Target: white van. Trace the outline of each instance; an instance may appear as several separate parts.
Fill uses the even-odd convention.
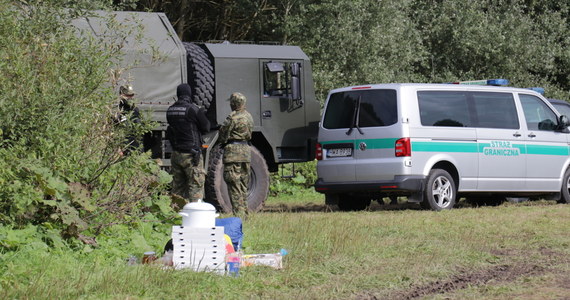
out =
[[[358,210],[366,208],[374,199],[380,200],[384,197],[407,196],[409,201],[421,203],[424,207],[439,210],[452,208],[460,197],[476,199],[514,197],[539,197],[570,202],[570,143],[569,118],[560,115],[544,97],[532,90],[492,86],[446,84],[378,84],[335,89],[329,93],[319,128],[317,151],[317,165],[318,179],[315,185],[316,191],[326,194],[326,204],[338,204],[341,210]]]

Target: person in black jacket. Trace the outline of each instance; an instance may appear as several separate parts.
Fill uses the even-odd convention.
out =
[[[167,120],[169,125],[167,129],[167,136],[173,148],[173,152],[171,158],[171,165],[173,178],[172,189],[172,193],[174,197],[181,197],[189,201],[196,201],[204,198],[204,186],[206,173],[203,164],[203,160],[200,158],[202,150],[202,135],[208,132],[210,128],[210,123],[206,116],[203,108],[199,107],[191,102],[191,89],[189,85],[184,83],[177,87],[177,101],[167,109]]]

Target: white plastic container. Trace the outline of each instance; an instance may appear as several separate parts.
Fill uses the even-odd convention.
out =
[[[200,199],[196,202],[187,203],[179,213],[182,217],[182,226],[186,227],[195,228],[210,228],[215,227],[215,218],[220,215],[217,215],[215,209],[216,208],[212,205]]]

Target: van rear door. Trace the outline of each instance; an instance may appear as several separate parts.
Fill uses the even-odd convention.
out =
[[[354,153],[354,146],[356,131],[353,125],[356,117],[357,100],[353,92],[337,92],[329,95],[323,118],[319,132],[318,141],[322,147],[322,159],[317,166],[319,176],[323,181],[328,183],[335,182],[354,182],[356,179],[356,167]]]
[[[393,180],[395,175],[402,175],[402,171],[403,165],[400,157],[395,157],[395,144],[398,139],[402,137],[402,130],[401,126],[394,126],[398,121],[397,96],[396,90],[390,89],[373,89],[371,90],[363,90],[352,92],[351,95],[359,104],[356,118],[354,131],[356,135],[354,153],[356,168],[356,180],[360,182],[368,182],[388,180]]]

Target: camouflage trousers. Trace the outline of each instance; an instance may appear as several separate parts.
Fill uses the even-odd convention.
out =
[[[247,207],[247,196],[249,180],[250,164],[249,162],[229,162],[224,164],[224,179],[228,187],[229,194],[232,204],[234,216],[243,217],[248,214]]]
[[[203,162],[201,159],[196,167],[194,166],[192,160],[194,156],[188,153],[182,153],[174,151],[171,157],[171,169],[173,177],[172,188],[172,194],[183,198],[190,202],[205,198],[204,197],[204,186],[206,173],[203,166]]]

